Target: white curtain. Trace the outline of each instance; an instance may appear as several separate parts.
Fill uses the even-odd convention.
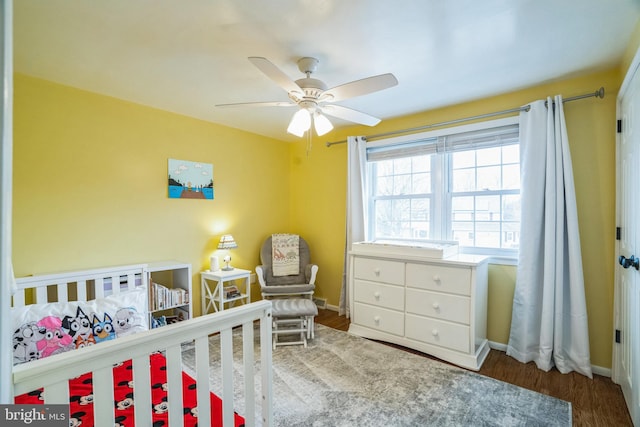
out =
[[[534,361],[540,369],[548,371],[555,365],[561,373],[575,371],[592,378],[579,230],[571,161],[561,95],[552,100],[532,102],[530,111],[521,113],[520,123],[521,171],[521,227],[520,246],[510,335],[507,354],[524,363]]]
[[[348,253],[351,249],[352,242],[365,241],[366,210],[365,206],[366,172],[366,142],[365,138],[361,136],[347,138],[348,154],[347,192],[346,209],[346,228],[345,245],[344,264],[341,293],[339,305],[339,314],[350,318],[349,306],[350,296],[348,292],[348,284],[349,270]]]

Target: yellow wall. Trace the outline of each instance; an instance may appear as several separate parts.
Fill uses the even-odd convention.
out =
[[[583,256],[585,286],[589,319],[591,356],[593,365],[610,368],[612,347],[613,272],[615,216],[615,99],[621,80],[618,68],[607,71],[539,86],[521,91],[396,119],[386,120],[374,128],[355,127],[341,132],[334,132],[314,141],[310,156],[306,155],[304,142],[292,144],[291,189],[293,203],[292,218],[296,231],[308,237],[313,251],[313,259],[322,266],[318,278],[318,295],[328,298],[329,304],[338,305],[343,268],[345,199],[346,195],[346,143],[326,148],[324,142],[343,140],[348,135],[381,133],[518,107],[534,100],[558,94],[568,97],[594,91],[603,85],[607,94],[603,100],[593,98],[567,103],[565,110],[574,169]],[[515,276],[515,266],[491,265],[489,272],[489,298],[488,339],[506,344],[508,340]]]
[[[193,264],[193,301],[200,301],[199,271],[208,268],[208,257],[214,251],[221,233],[232,233],[240,246],[232,252],[234,265],[252,270],[257,265],[260,243],[274,230],[286,230],[290,222],[288,181],[290,173],[288,144],[229,128],[16,74],[14,95],[13,264],[17,276],[39,273],[171,259]],[[213,163],[215,200],[193,200],[167,199],[167,172],[168,158]],[[194,312],[200,314],[200,304],[195,303]]]

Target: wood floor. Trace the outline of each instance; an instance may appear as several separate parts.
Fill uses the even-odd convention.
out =
[[[561,399],[572,403],[573,426],[601,426],[605,427],[620,426],[633,426],[620,387],[612,382],[610,378],[594,375],[593,380],[577,373],[562,374],[555,370],[548,372],[540,371],[533,363],[523,364],[508,356],[503,351],[491,350],[479,373],[480,374]],[[349,319],[338,315],[335,311],[321,309],[316,319],[317,323],[340,330],[346,331],[349,326]],[[397,346],[393,346],[427,357],[431,357],[419,352]]]

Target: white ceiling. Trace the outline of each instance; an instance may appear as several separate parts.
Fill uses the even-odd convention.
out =
[[[95,1],[63,0],[19,0],[14,2],[14,70],[28,75],[280,139],[297,140],[285,131],[294,109],[271,107],[249,108],[216,108],[216,104],[257,101],[288,101],[287,94],[246,59],[250,56],[266,57],[294,80],[303,77],[295,62],[302,56],[316,57],[321,62],[314,76],[331,87],[373,75],[391,72],[398,78],[399,86],[338,103],[384,119],[490,96],[611,67],[619,62],[640,15],[638,0],[269,0],[117,0]],[[331,119],[339,127],[349,123]]]

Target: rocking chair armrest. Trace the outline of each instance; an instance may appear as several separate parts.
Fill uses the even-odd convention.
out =
[[[319,268],[318,265],[312,264],[308,264],[305,268],[305,276],[309,284],[315,284],[315,282],[317,274]]]
[[[256,275],[258,279],[259,283],[261,287],[262,288],[266,287],[266,283],[265,276],[264,267],[265,266],[261,265],[256,267]]]

